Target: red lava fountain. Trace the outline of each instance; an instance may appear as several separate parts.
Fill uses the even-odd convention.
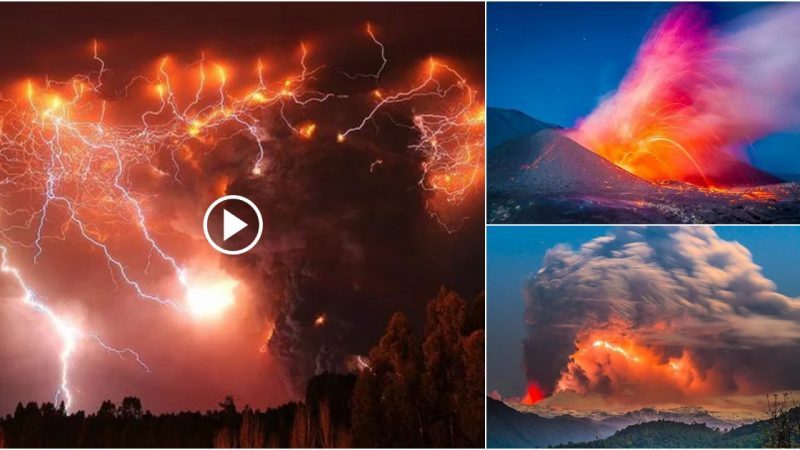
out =
[[[527,405],[533,405],[545,398],[544,394],[539,385],[536,381],[529,381],[526,394],[520,403]]]
[[[783,127],[773,107],[759,112],[754,99],[767,98],[761,103],[780,102],[779,95],[748,85],[753,64],[742,55],[754,54],[754,50],[738,47],[740,39],[718,33],[708,25],[704,12],[697,7],[677,6],[650,33],[640,48],[635,61],[617,90],[567,133],[569,137],[632,174],[653,182],[676,181],[685,182],[708,188],[727,188],[736,186],[765,184],[777,181],[741,159],[742,150],[755,140]]]

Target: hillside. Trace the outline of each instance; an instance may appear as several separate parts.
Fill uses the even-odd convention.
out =
[[[611,437],[590,442],[570,443],[562,447],[589,448],[704,448],[715,447],[715,440],[721,436],[721,432],[713,430],[702,424],[686,424],[678,422],[660,420],[630,426],[616,433]]]
[[[558,129],[560,127],[533,118],[517,110],[504,109],[489,107],[487,110],[487,149],[492,149],[496,146],[506,141],[525,135],[531,134],[546,129]]]
[[[765,438],[772,425],[768,419],[741,426],[727,432],[723,432],[700,423],[690,424],[664,420],[654,421],[630,426],[615,433],[610,437],[592,441],[579,442],[575,441],[560,446],[574,448],[761,448]],[[789,413],[794,423],[800,422],[800,408],[794,408]],[[800,436],[794,435],[793,440],[794,444],[800,443]]]
[[[567,415],[551,418],[545,418],[532,414],[519,412],[501,402],[487,397],[487,444],[489,448],[528,447],[550,447],[571,441],[575,442],[599,439],[609,436],[613,433],[614,429],[606,425],[595,423],[591,420],[578,418]]]

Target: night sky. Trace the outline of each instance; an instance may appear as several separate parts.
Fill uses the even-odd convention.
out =
[[[630,66],[642,41],[655,22],[671,8],[672,4],[651,2],[579,3],[489,3],[487,7],[487,105],[494,107],[517,109],[537,119],[571,128],[577,120],[588,115],[601,100],[616,89]],[[800,172],[800,158],[796,157],[800,139],[800,130],[774,134],[755,143],[748,153],[751,162],[762,169],[783,174]],[[744,14],[769,5],[765,3],[730,2],[726,3],[703,3],[702,7],[709,12],[713,25],[723,29]]]
[[[526,385],[523,363],[522,341],[525,337],[523,286],[526,280],[541,268],[545,252],[560,244],[565,244],[575,249],[595,238],[608,234],[614,227],[595,226],[587,227],[574,226],[558,227],[543,226],[539,227],[489,227],[487,234],[487,307],[487,392],[497,391],[504,397],[517,397],[524,393]],[[794,227],[771,227],[722,226],[714,228],[721,239],[742,243],[752,254],[753,262],[762,267],[764,276],[777,284],[777,291],[788,296],[800,296],[800,283],[796,275],[796,268],[800,263],[800,232]]]
[[[201,56],[225,63],[231,96],[256,85],[256,58],[263,58],[268,85],[284,86],[284,76],[299,71],[300,42],[309,50],[308,68],[324,67],[314,74],[313,89],[344,94],[334,101],[302,107],[288,106],[283,118],[272,108],[259,117],[257,133],[265,148],[264,171],[258,176],[252,171],[257,148],[252,137],[215,129],[225,139],[191,142],[203,151],[188,149],[171,158],[169,146],[123,180],[139,200],[151,234],[197,281],[201,297],[215,279],[238,281],[233,306],[217,317],[201,321],[139,297],[97,247],[87,244],[74,225],[62,227],[69,215],[63,204],[54,206],[44,229],[41,255],[34,264],[36,227],[27,220],[41,208],[47,176],[16,161],[0,163],[0,179],[21,172],[33,180],[30,190],[20,182],[2,184],[0,244],[8,247],[10,262],[48,305],[118,347],[136,349],[152,371],[147,374],[126,354],[122,358],[81,340],[71,361],[70,376],[75,410],[95,411],[102,400],[136,395],[153,412],[214,409],[226,394],[234,395],[238,405],[275,406],[303,396],[307,379],[319,372],[352,369],[352,355],[365,355],[378,341],[391,314],[404,311],[420,334],[423,330],[426,304],[446,285],[469,300],[483,291],[483,181],[443,213],[457,224],[450,232],[431,215],[431,203],[451,204],[420,188],[423,155],[408,147],[419,138],[412,124],[413,111],[433,107],[430,102],[398,105],[340,144],[336,132],[358,123],[375,103],[375,89],[396,90],[421,82],[430,57],[440,58],[459,70],[477,90],[476,102],[483,103],[484,8],[483,4],[257,4],[253,3],[95,4],[7,4],[0,6],[0,91],[4,99],[24,97],[24,80],[62,79],[96,70],[91,43],[94,38],[108,71],[99,96],[108,102],[107,128],[115,121],[141,125],[141,108],[158,108],[157,86],[140,83],[125,98],[120,91],[136,74],[154,77],[161,57],[169,55],[175,90],[185,99],[192,98],[198,65],[179,72]],[[20,302],[23,292],[8,272],[0,280],[0,414],[10,413],[18,402],[52,401],[59,383],[59,341],[43,316]],[[109,219],[86,204],[80,214],[95,227],[88,230],[109,246],[147,290],[181,299],[176,273],[148,246],[130,213]],[[209,248],[201,232],[204,209],[223,192],[250,197],[264,214],[264,235],[254,250],[240,257],[223,257]],[[374,72],[380,64],[380,51],[366,34],[367,21],[386,48],[388,63],[379,83],[370,78],[348,79],[343,73]],[[109,199],[93,190],[99,186],[76,178],[58,188],[70,195]],[[318,123],[313,139],[302,139],[284,123],[300,124],[313,119]],[[215,99],[218,80],[211,66],[206,97]],[[115,166],[100,149],[96,170]],[[125,199],[112,192],[110,209],[125,206]],[[79,162],[87,148],[69,147]],[[110,189],[115,179],[109,175],[104,186]]]

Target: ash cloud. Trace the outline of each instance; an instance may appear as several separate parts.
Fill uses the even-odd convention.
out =
[[[204,174],[227,179],[226,193],[247,196],[259,206],[264,216],[264,234],[258,246],[242,257],[224,260],[225,267],[244,274],[256,292],[259,315],[274,325],[266,349],[278,362],[281,380],[292,398],[303,397],[307,380],[320,372],[348,370],[350,355],[364,355],[376,344],[393,312],[404,312],[421,331],[427,301],[435,296],[441,286],[451,287],[468,299],[483,291],[483,189],[474,189],[461,205],[452,205],[456,214],[466,218],[456,232],[450,233],[431,216],[428,204],[433,194],[420,189],[422,154],[408,147],[418,139],[417,131],[409,126],[415,111],[413,101],[378,116],[364,130],[337,144],[335,133],[359,123],[374,100],[375,82],[345,78],[333,67],[371,67],[380,62],[373,46],[366,40],[362,58],[325,53],[313,54],[313,61],[327,67],[315,76],[314,88],[323,92],[349,92],[347,100],[320,103],[288,113],[293,122],[312,120],[320,125],[312,140],[298,139],[277,115],[263,117],[259,133],[270,138],[264,143],[266,163],[261,177],[249,176],[256,154],[253,143],[246,138],[234,139],[209,153],[198,175],[186,174],[180,181],[195,188],[197,197],[206,197],[209,183]],[[399,36],[384,42],[390,60],[379,86],[408,86],[424,56],[411,42]],[[460,55],[468,48],[483,48],[480,34],[461,42],[448,44],[431,54]],[[482,58],[457,58],[458,65],[481,87]],[[476,7],[468,22],[481,28],[482,11]],[[314,323],[321,314],[326,318],[322,325]],[[373,169],[376,159],[383,162]]]
[[[261,179],[241,179],[230,186],[229,192],[248,196],[266,212],[264,240],[243,262],[261,273],[265,308],[276,323],[269,345],[270,352],[282,361],[288,388],[296,394],[303,392],[307,378],[319,372],[344,370],[348,354],[365,354],[377,340],[392,312],[403,311],[416,323],[423,323],[426,303],[441,285],[454,287],[467,297],[477,295],[482,288],[482,271],[480,199],[476,198],[462,206],[464,215],[472,216],[458,232],[449,234],[428,215],[426,195],[416,184],[421,176],[419,156],[405,148],[414,131],[395,127],[390,122],[381,124],[379,133],[338,145],[333,135],[299,143],[297,139],[277,139],[269,146],[270,167]],[[385,160],[379,170],[371,173],[369,164],[377,158]],[[315,324],[315,319],[324,313],[324,325]],[[246,170],[250,163],[245,161],[240,169]]]
[[[722,240],[711,227],[616,228],[610,234],[592,240],[575,250],[560,245],[547,252],[542,268],[525,283],[527,336],[524,342],[524,364],[528,379],[540,383],[548,395],[562,386],[585,394],[595,393],[611,396],[627,396],[634,401],[674,401],[689,393],[710,395],[733,394],[758,394],[774,390],[798,388],[795,372],[800,366],[800,300],[779,294],[774,283],[765,277],[747,249],[739,243]],[[665,364],[672,358],[685,358],[692,366],[691,377],[675,382],[645,367],[615,366],[608,357],[583,366],[576,362],[580,341],[592,333],[635,341],[638,346],[653,354],[655,363]],[[659,390],[666,398],[657,398]]]

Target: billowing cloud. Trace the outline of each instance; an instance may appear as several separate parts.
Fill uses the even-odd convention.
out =
[[[740,18],[725,29],[710,25],[706,12],[698,6],[678,5],[654,27],[641,46],[635,61],[617,90],[606,98],[590,115],[580,120],[570,137],[631,172],[650,180],[681,180],[703,185],[721,186],[756,182],[755,175],[744,172],[734,158],[753,141],[775,132],[800,125],[800,86],[795,75],[800,68],[800,55],[797,51],[800,31],[796,25],[800,19],[800,6],[791,4],[761,8]]]
[[[684,396],[751,394],[798,387],[794,369],[800,368],[800,300],[777,293],[775,284],[764,276],[747,248],[736,242],[722,240],[711,227],[638,227],[614,229],[607,235],[589,241],[576,250],[560,245],[547,252],[542,268],[525,285],[527,337],[524,343],[524,361],[529,383],[539,384],[546,395],[558,391],[600,394],[636,403],[675,401]]]

